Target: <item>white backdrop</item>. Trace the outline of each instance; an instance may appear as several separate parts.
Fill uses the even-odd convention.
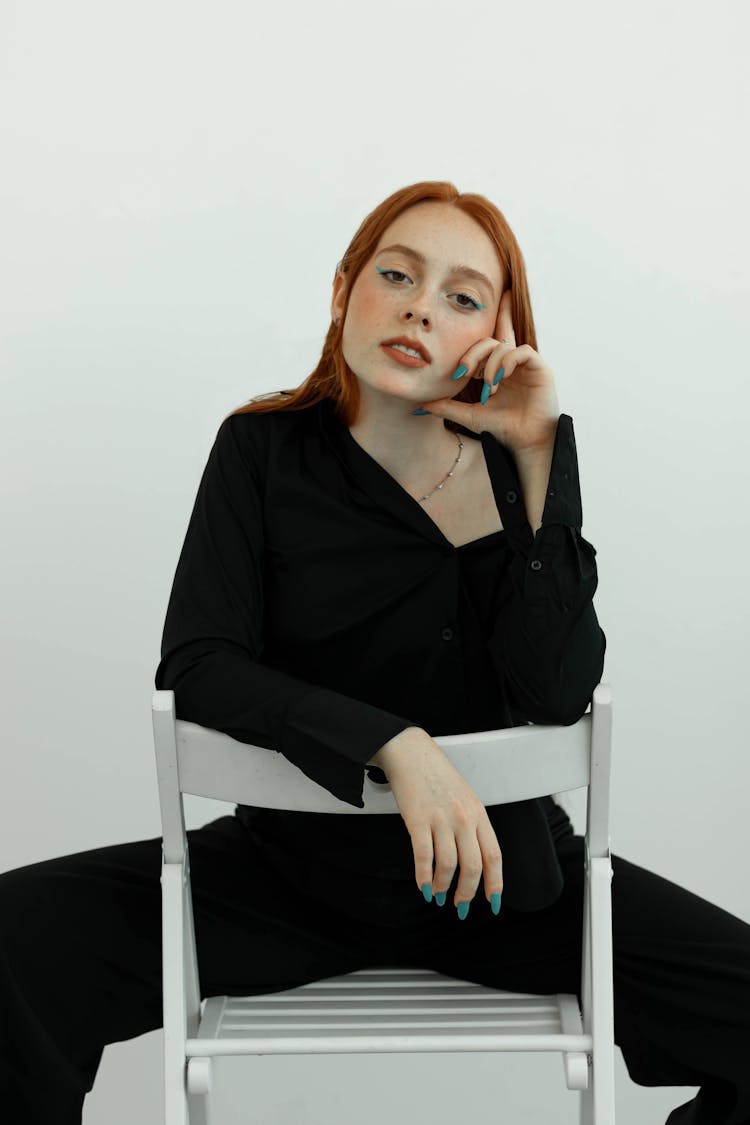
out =
[[[2,780],[0,787],[0,869],[160,833],[150,717],[153,678],[171,582],[203,466],[223,416],[256,393],[300,384],[316,364],[327,327],[333,269],[364,215],[394,189],[422,179],[446,179],[491,198],[507,216],[526,257],[540,352],[555,372],[561,410],[575,419],[586,537],[596,546],[600,581],[594,604],[608,640],[604,677],[614,689],[612,849],[750,921],[747,729],[748,408],[748,8],[742,1],[674,2],[497,4],[496,0],[276,3],[6,0],[0,13],[2,293]],[[468,1082],[478,1104],[528,1122],[577,1121],[577,1098],[565,1092],[558,1058],[460,1057],[412,1057],[256,1060],[250,1104],[234,1059],[220,1073],[221,1122],[245,1121],[252,1103],[263,1125],[395,1121],[416,1087],[435,1125],[456,1121]],[[86,1125],[160,1121],[161,1032],[108,1047],[83,1117]],[[621,1125],[663,1120],[691,1089],[645,1089],[631,1083],[617,1050],[617,1103]],[[192,799],[190,828],[232,810]]]

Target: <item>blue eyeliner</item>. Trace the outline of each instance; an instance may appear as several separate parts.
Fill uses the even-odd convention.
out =
[[[477,302],[476,299],[467,294],[462,295],[469,296],[471,301],[474,302],[474,306],[475,310],[482,310],[488,307]],[[384,270],[377,266],[376,267],[377,271],[381,274],[392,272],[389,270]],[[464,308],[467,306],[458,306]],[[401,270],[396,272],[402,272]]]

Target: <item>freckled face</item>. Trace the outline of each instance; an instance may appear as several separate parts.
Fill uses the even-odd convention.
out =
[[[355,375],[379,391],[415,401],[457,394],[465,383],[451,378],[463,354],[478,340],[492,336],[505,277],[492,241],[475,221],[451,205],[431,201],[417,205],[404,212],[385,231],[372,258],[365,264],[352,289],[342,339],[344,358]],[[382,350],[381,341],[401,334],[416,339],[428,348],[432,362],[422,367],[406,367]],[[453,272],[456,265],[465,265],[485,275],[489,284]],[[422,263],[404,251],[385,249],[397,243],[420,252],[427,260]]]

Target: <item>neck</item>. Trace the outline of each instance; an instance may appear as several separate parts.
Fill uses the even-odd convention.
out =
[[[349,429],[358,444],[409,492],[415,495],[423,495],[431,491],[446,475],[451,468],[459,450],[459,444],[455,433],[445,427],[442,418],[410,415],[412,404],[395,398],[388,409],[377,411],[360,409],[358,419]],[[465,444],[459,468],[462,467],[467,456]]]

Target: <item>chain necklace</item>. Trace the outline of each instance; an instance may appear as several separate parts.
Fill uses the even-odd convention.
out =
[[[459,434],[454,431],[454,433],[459,443],[459,451],[451,469],[443,480],[433,488],[433,490],[427,494],[419,498],[419,502],[423,502],[436,491],[443,488],[449,477],[453,475],[456,466],[460,459],[464,443]]]

